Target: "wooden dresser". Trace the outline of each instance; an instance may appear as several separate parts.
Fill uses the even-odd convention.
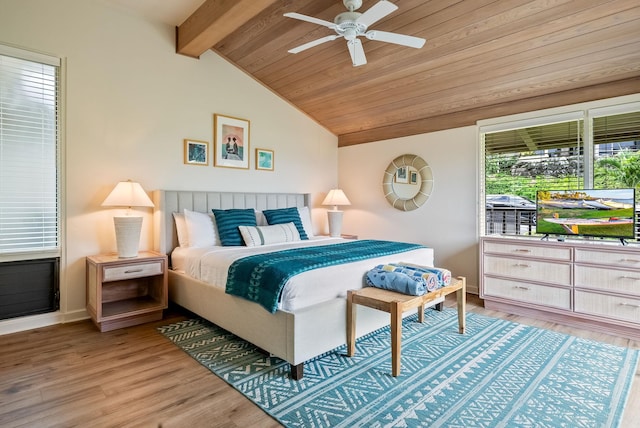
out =
[[[624,246],[614,243],[545,241],[529,238],[482,237],[480,241],[480,297],[484,299],[486,308],[543,319],[640,340],[640,246]]]

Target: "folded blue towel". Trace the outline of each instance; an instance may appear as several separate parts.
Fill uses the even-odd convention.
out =
[[[427,289],[427,285],[425,279],[421,277],[413,277],[401,272],[387,271],[381,268],[377,267],[376,268],[369,270],[365,276],[365,281],[367,285],[375,287],[399,292],[404,294],[420,296],[426,293]]]
[[[451,281],[451,272],[448,270],[443,268],[422,266],[414,265],[406,263],[394,264],[405,269],[415,270],[416,272],[429,273],[436,275],[440,286],[445,286],[450,285]]]

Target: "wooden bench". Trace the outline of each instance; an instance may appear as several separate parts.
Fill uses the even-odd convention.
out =
[[[393,377],[400,375],[401,362],[401,340],[402,316],[405,311],[414,308],[418,308],[418,320],[421,324],[424,320],[424,312],[425,304],[454,292],[457,292],[457,304],[459,333],[464,334],[465,329],[466,277],[461,277],[452,278],[451,284],[420,296],[409,295],[374,287],[368,287],[358,290],[349,290],[347,297],[347,355],[351,358],[355,353],[356,331],[356,305],[361,305],[390,313],[391,323],[391,338],[392,372]]]

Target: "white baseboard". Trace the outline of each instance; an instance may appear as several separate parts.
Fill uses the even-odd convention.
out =
[[[62,313],[58,311],[49,313],[22,317],[14,318],[0,321],[0,335],[9,334],[59,324],[83,320],[89,318],[89,317],[85,309],[66,313]]]

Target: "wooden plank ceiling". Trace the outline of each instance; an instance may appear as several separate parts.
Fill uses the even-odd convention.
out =
[[[475,124],[480,119],[640,92],[640,2],[636,0],[393,0],[399,9],[370,27],[374,29],[422,37],[427,40],[423,48],[416,49],[361,38],[369,64],[353,68],[344,38],[328,42],[296,54],[289,54],[286,50],[334,33],[330,28],[285,17],[284,12],[295,12],[333,22],[334,16],[346,10],[341,0],[207,0],[177,30],[177,52],[196,57],[210,48],[294,105],[339,137],[339,147]],[[363,0],[362,13],[379,0]]]

